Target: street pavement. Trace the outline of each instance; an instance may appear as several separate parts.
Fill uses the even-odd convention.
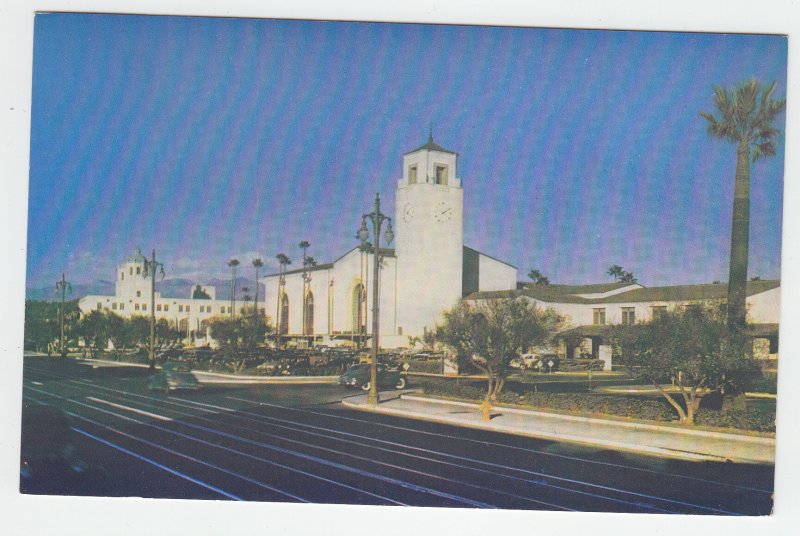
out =
[[[689,461],[638,455],[602,446],[565,442],[373,412],[356,411],[349,406],[363,395],[336,385],[208,384],[194,391],[164,393],[147,390],[148,370],[140,367],[92,367],[61,359],[25,358],[23,374],[22,462],[21,492],[31,494],[82,495],[344,504],[398,505],[536,510],[733,515],[767,515],[772,509],[774,466],[765,464]],[[63,412],[66,424],[58,425],[58,412]],[[449,405],[451,411],[475,412]]]

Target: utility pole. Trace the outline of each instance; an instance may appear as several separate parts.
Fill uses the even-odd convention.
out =
[[[149,368],[152,373],[155,369],[155,357],[154,353],[155,349],[155,273],[160,269],[161,276],[164,277],[164,268],[163,263],[156,261],[156,252],[154,248],[152,251],[152,259],[149,261],[145,260],[145,268],[143,272],[143,277],[151,277],[151,293],[150,316],[150,336],[148,356],[149,364]]]
[[[71,284],[65,279],[65,274],[62,273],[62,279],[56,283],[56,291],[61,290],[60,320],[60,337],[59,344],[61,358],[66,357],[66,355],[64,321],[65,297],[67,289],[72,294]]]

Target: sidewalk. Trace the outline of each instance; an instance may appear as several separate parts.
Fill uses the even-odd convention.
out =
[[[410,418],[550,440],[571,442],[647,455],[695,461],[728,461],[742,463],[775,464],[775,439],[771,437],[706,431],[643,423],[618,421],[501,407],[493,408],[490,421],[483,421],[478,404],[439,400],[415,395],[381,392],[382,402],[375,408],[368,405],[366,395],[358,395],[343,400],[343,404],[354,409],[377,412]]]

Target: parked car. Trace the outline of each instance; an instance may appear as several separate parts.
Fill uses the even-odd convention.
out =
[[[350,367],[339,378],[339,384],[351,388],[359,388],[365,391],[370,390],[370,364],[366,363],[360,363]],[[387,388],[404,389],[407,384],[407,380],[399,370],[390,370],[380,363],[377,367],[377,378],[378,388]]]
[[[558,371],[560,366],[560,358],[555,354],[541,354],[538,358],[535,364],[536,368],[543,372],[551,372]]]
[[[167,392],[180,389],[197,389],[199,385],[198,381],[191,371],[191,364],[184,362],[177,362],[172,361],[164,363],[161,367],[161,370],[152,375],[149,382],[149,390],[159,390]]]

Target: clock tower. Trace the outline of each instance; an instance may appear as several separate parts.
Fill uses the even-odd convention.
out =
[[[397,269],[397,335],[421,336],[425,330],[434,328],[441,320],[442,312],[457,304],[462,297],[463,243],[463,191],[457,173],[457,154],[436,144],[430,135],[427,143],[403,155],[403,176],[397,183],[395,225]]]

